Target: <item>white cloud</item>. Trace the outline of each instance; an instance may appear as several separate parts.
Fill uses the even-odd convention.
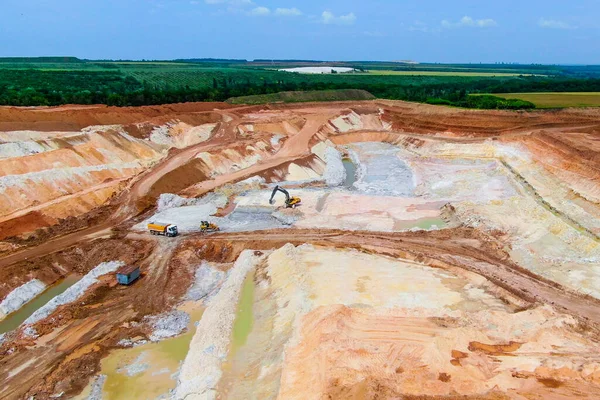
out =
[[[250,14],[254,16],[265,16],[270,15],[271,12],[269,8],[260,6],[262,7],[257,7],[250,11]]]
[[[541,18],[538,23],[539,26],[543,28],[556,29],[576,29],[576,28],[563,21]]]
[[[221,5],[226,6],[225,10],[230,13],[243,13],[250,16],[265,16],[274,15],[282,17],[287,17],[302,16],[303,14],[297,7],[287,8],[276,8],[273,12],[269,7],[260,6],[251,0],[204,0],[205,3],[211,5]],[[195,4],[200,2],[197,0],[191,0],[190,3]],[[248,8],[252,6],[252,9]]]
[[[447,20],[443,20],[441,23],[442,27],[447,28],[457,28],[466,27],[483,28],[494,27],[498,25],[496,21],[492,19],[474,19],[469,16],[464,16],[461,20],[455,23],[451,22]]]
[[[328,11],[323,11],[321,18],[321,22],[325,24],[332,24],[349,25],[354,24],[357,18],[353,12],[345,15],[335,16],[332,12]]]
[[[282,16],[300,16],[303,14],[299,9],[295,8],[277,8],[275,11],[275,15]]]
[[[256,4],[251,0],[204,0],[204,3],[210,5],[224,6],[223,8],[219,8],[218,14],[214,14],[217,15],[226,12],[236,14],[243,13],[247,12],[248,8]],[[199,2],[196,0],[192,0],[192,3]]]

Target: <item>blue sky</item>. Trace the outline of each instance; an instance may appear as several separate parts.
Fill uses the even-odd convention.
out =
[[[258,58],[348,60],[397,60],[410,59],[423,62],[510,62],[533,63],[600,64],[600,0],[508,0],[498,1],[476,0],[374,0],[368,1],[334,0],[0,0],[0,56],[34,56],[69,55],[86,58],[146,59],[200,58],[204,57],[253,59]]]

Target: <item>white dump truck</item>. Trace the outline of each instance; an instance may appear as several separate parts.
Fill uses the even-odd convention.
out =
[[[177,226],[172,224],[159,222],[150,222],[148,225],[148,229],[152,235],[163,235],[169,237],[174,237],[178,235],[178,231]]]

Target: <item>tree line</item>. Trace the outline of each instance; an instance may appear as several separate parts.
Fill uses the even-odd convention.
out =
[[[421,84],[409,79],[405,81],[397,79],[386,81],[380,79],[346,80],[342,76],[326,81],[311,80],[310,76],[300,78],[296,76],[289,80],[279,79],[263,79],[260,83],[249,79],[212,79],[212,84],[197,88],[170,84],[159,86],[140,81],[119,71],[56,71],[0,69],[0,105],[27,106],[53,106],[65,104],[105,104],[113,106],[135,106],[185,102],[222,101],[235,97],[269,94],[285,91],[302,91],[348,89],[363,89],[380,98],[450,105],[471,108],[526,109],[535,107],[532,103],[519,100],[507,100],[492,96],[470,96],[479,93],[544,92],[600,92],[600,79],[569,79],[554,77],[517,77],[508,79],[483,78],[450,80],[446,77],[438,82],[430,79]]]

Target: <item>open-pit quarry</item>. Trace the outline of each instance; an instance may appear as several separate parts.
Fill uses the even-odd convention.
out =
[[[522,112],[479,111],[379,100],[373,101],[236,107],[225,103],[193,103],[134,108],[71,106],[52,108],[0,108],[0,399],[455,399],[600,399],[600,109]],[[114,274],[124,266],[140,266],[141,277],[129,286],[119,285]],[[178,225],[178,237],[150,235],[147,224],[158,221]],[[288,209],[281,191],[269,202],[276,184],[302,201]],[[216,232],[202,232],[202,220],[219,226]]]

